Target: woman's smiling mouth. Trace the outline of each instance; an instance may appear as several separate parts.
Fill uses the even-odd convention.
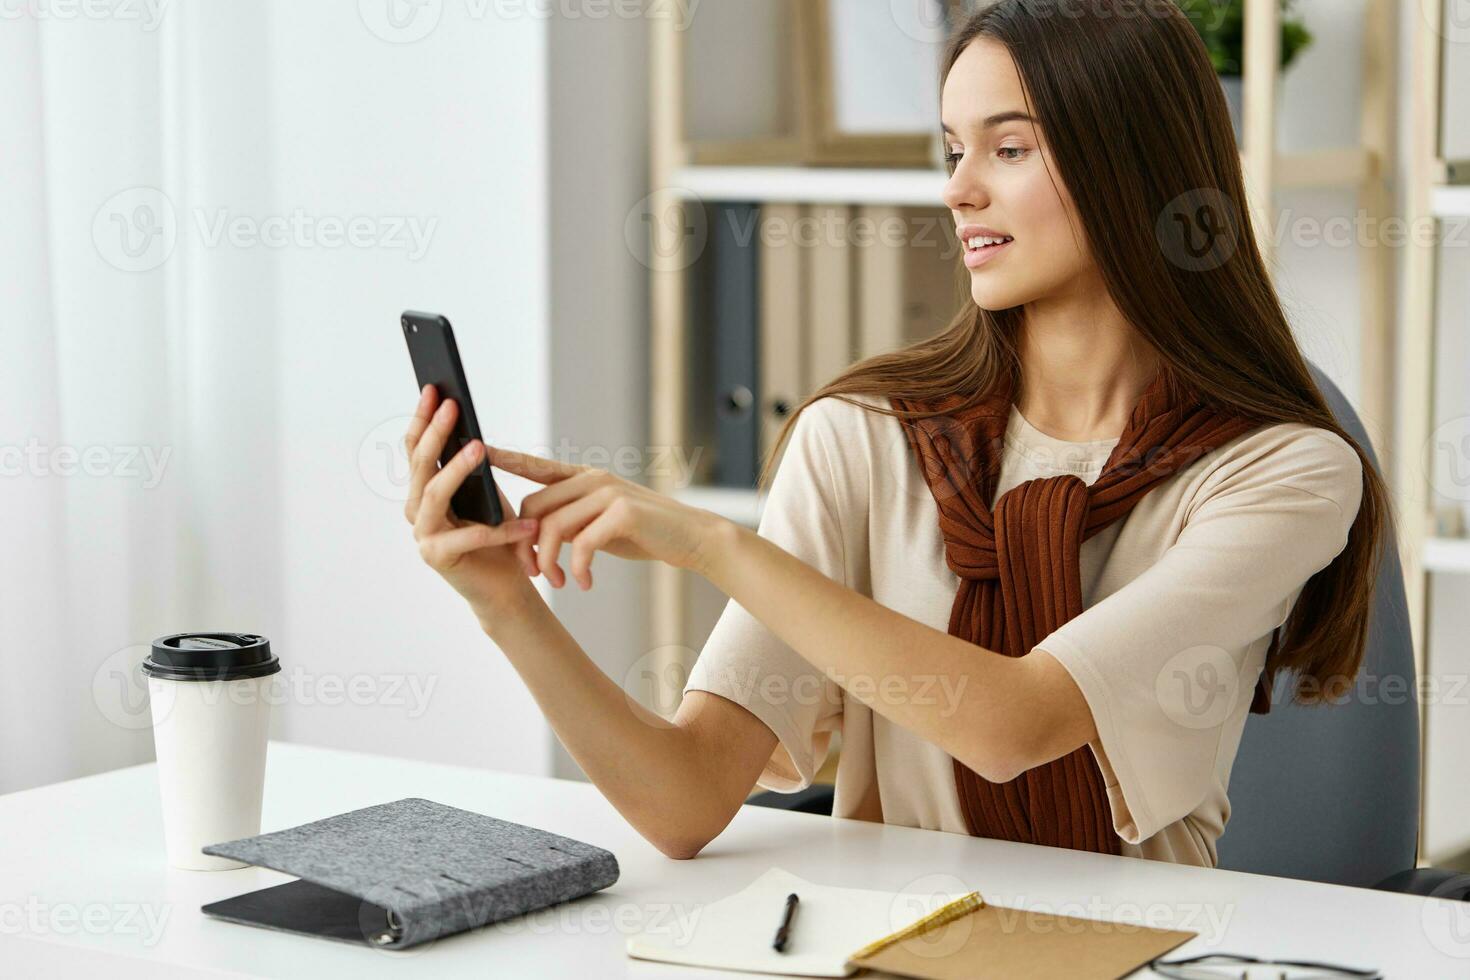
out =
[[[1014,239],[1003,235],[974,235],[963,239],[964,247],[964,261],[967,268],[974,269],[988,262],[1010,246]]]

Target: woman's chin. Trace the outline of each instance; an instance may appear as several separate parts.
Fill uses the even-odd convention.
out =
[[[1000,288],[981,281],[977,276],[971,283],[971,296],[976,305],[982,309],[993,312],[1012,308],[1021,304],[1024,300],[1016,290]]]

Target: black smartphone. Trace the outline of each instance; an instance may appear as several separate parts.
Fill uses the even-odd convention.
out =
[[[482,438],[463,367],[449,320],[442,315],[405,310],[401,317],[401,325],[416,375],[419,393],[428,384],[434,385],[441,400],[453,399],[459,408],[456,423],[440,457],[440,466],[446,465],[462,447],[472,440]],[[457,518],[496,526],[505,519],[488,460],[482,459],[481,463],[466,479],[452,497],[451,508]]]

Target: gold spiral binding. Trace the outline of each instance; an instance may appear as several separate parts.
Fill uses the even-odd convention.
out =
[[[877,940],[848,957],[849,961],[862,959],[873,956],[892,945],[930,932],[985,906],[985,902],[979,892],[971,892],[960,898],[952,901],[897,932]]]

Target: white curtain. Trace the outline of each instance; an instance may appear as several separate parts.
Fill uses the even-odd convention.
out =
[[[641,445],[642,392],[636,382],[645,272],[622,247],[625,214],[646,189],[643,21],[496,16],[493,6],[448,4],[425,11],[430,32],[414,39],[383,27],[380,4],[213,0],[104,0],[82,4],[0,3],[0,642],[0,793],[152,759],[142,685],[122,686],[152,638],[188,629],[249,630],[272,638],[289,696],[272,718],[274,738],[524,772],[550,772],[553,739],[535,702],[453,593],[422,564],[392,493],[374,447],[400,435],[416,389],[397,326],[397,311],[424,307],[452,316],[483,418],[505,446]],[[604,588],[597,596],[562,596],[593,655],[617,678],[646,650],[634,596]],[[316,238],[273,240],[297,216],[319,223]],[[587,316],[572,292],[598,296],[596,341],[585,339]],[[577,163],[590,139],[605,157],[592,180]],[[593,216],[606,245],[589,258],[582,222]],[[365,218],[374,234],[343,245],[340,228]],[[506,481],[513,502],[532,487]]]
[[[263,616],[273,605],[271,561],[270,387],[260,369],[270,356],[270,258],[212,255],[183,229],[193,202],[225,195],[247,198],[263,182],[262,113],[239,104],[254,97],[233,73],[232,58],[253,57],[260,17],[219,3],[196,6],[120,3],[106,9],[85,5],[22,5],[0,28],[0,428],[0,793],[152,759],[151,733],[134,665],[152,637],[198,628],[270,629],[268,620],[211,622],[222,593],[232,597],[231,613]]]

